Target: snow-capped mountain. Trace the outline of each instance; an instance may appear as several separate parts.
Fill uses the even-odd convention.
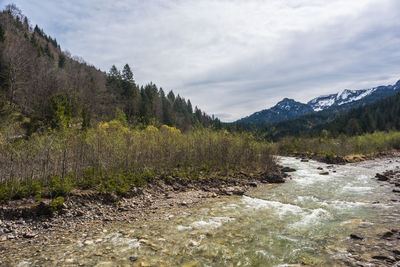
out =
[[[318,97],[313,99],[306,104],[298,102],[292,99],[285,98],[272,108],[260,111],[239,120],[236,122],[243,123],[265,123],[278,122],[286,120],[293,119],[306,114],[331,109],[335,109],[346,110],[360,105],[371,104],[379,100],[393,95],[400,92],[400,79],[395,85],[381,86],[369,89],[353,90],[346,89],[338,93]]]
[[[238,120],[238,122],[243,123],[262,123],[277,122],[296,118],[302,115],[307,114],[314,111],[310,105],[298,102],[292,99],[285,98],[277,103],[274,107],[257,112],[247,117]]]

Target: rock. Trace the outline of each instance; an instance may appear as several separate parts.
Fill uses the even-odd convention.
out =
[[[400,190],[396,189],[393,189],[392,192],[396,193],[400,193]]]
[[[28,231],[24,233],[23,236],[25,238],[35,238],[33,237],[37,236],[37,234],[33,232]]]
[[[322,167],[318,167],[317,170],[323,170],[323,168]]]
[[[301,159],[301,162],[309,162],[309,160],[307,159]]]
[[[144,267],[148,267],[152,266],[148,263],[143,261],[141,262],[140,262],[139,266]]]
[[[139,258],[135,256],[131,256],[130,258],[129,256],[129,260],[132,262],[136,262],[138,259]]]
[[[244,195],[245,191],[241,188],[239,187],[228,187],[223,189],[220,191],[224,194],[229,195]]]
[[[250,182],[248,185],[252,187],[257,187],[257,183],[255,182]]]
[[[363,240],[364,238],[358,235],[354,234],[350,234],[350,238],[356,240]]]
[[[192,240],[189,241],[189,246],[195,247],[199,246],[200,243],[196,241]]]
[[[83,214],[85,213],[81,210],[80,209],[76,210],[75,216],[76,215],[78,217],[85,215]]]
[[[283,172],[295,172],[296,170],[296,169],[288,167],[284,167],[280,170]]]
[[[4,235],[0,237],[0,242],[8,241],[7,240],[7,236]]]
[[[83,242],[85,243],[83,244],[88,245],[92,245],[94,242],[90,240],[87,240]]]
[[[194,267],[198,265],[198,262],[194,261],[192,262],[187,263],[183,265],[181,266],[183,267]]]
[[[172,194],[168,193],[165,195],[166,199],[171,199],[175,197],[172,195]]]
[[[379,181],[387,181],[390,179],[385,175],[377,173],[375,177],[378,178]]]
[[[319,175],[329,175],[329,172],[320,172]]]
[[[396,261],[392,256],[378,255],[374,256],[371,257],[374,259],[375,259],[384,261],[392,263]]]
[[[111,267],[115,266],[115,263],[113,262],[100,262],[96,264],[95,267]]]
[[[182,201],[180,204],[183,206],[187,206],[188,204],[186,201]]]
[[[266,174],[262,174],[264,175],[260,178],[262,178],[262,182],[271,183],[283,183],[285,182],[282,176],[282,175],[275,173],[270,173]]]
[[[382,235],[383,240],[384,239],[386,239],[391,237],[395,234],[393,232],[389,231],[385,233]]]
[[[400,250],[394,249],[396,250],[391,251],[395,254],[398,255],[400,255]]]

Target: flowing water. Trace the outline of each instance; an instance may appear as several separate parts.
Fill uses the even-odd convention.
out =
[[[399,204],[393,201],[394,196],[389,186],[374,179],[375,173],[400,167],[400,162],[385,160],[378,160],[342,166],[331,166],[313,161],[305,162],[292,158],[278,158],[282,165],[296,168],[296,172],[291,173],[292,178],[284,184],[270,185],[260,187],[242,197],[231,197],[205,203],[201,208],[187,209],[181,214],[162,221],[148,222],[144,225],[120,225],[110,228],[106,231],[101,229],[89,236],[74,237],[73,241],[56,247],[51,246],[39,255],[19,261],[20,266],[27,265],[55,265],[114,266],[119,265],[160,266],[297,266],[302,264],[322,266],[342,265],[350,255],[348,249],[357,246],[348,236],[353,233],[364,236],[367,242],[378,242],[376,236],[399,222]],[[329,175],[320,175],[317,167],[323,167],[325,171],[329,171]]]

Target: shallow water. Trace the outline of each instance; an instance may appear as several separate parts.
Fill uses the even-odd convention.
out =
[[[347,248],[354,246],[353,241],[348,238],[351,233],[356,233],[365,237],[366,242],[377,242],[377,234],[383,232],[399,222],[399,204],[391,200],[394,196],[389,186],[374,179],[375,173],[399,167],[399,161],[379,160],[333,167],[313,161],[305,162],[292,158],[278,158],[282,165],[296,168],[297,172],[291,173],[292,179],[283,184],[265,186],[257,188],[246,196],[229,198],[205,203],[201,208],[189,209],[181,214],[162,221],[149,222],[139,225],[129,224],[112,227],[106,230],[100,229],[87,236],[69,237],[73,241],[53,248],[49,240],[49,247],[42,252],[30,258],[18,259],[19,266],[41,265],[45,266],[53,265],[116,266],[116,265],[159,266],[296,266],[302,264],[322,266],[343,265],[350,255]],[[318,167],[323,167],[325,171],[329,171],[330,175],[319,175]]]

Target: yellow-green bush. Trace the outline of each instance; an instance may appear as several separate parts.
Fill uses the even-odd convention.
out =
[[[272,147],[270,143],[258,142],[249,134],[233,134],[226,131],[216,131],[209,129],[200,129],[195,131],[184,133],[175,128],[163,125],[159,129],[153,126],[149,126],[143,130],[131,129],[125,126],[120,121],[114,120],[107,122],[103,122],[85,132],[72,129],[63,129],[63,131],[32,135],[29,140],[20,140],[13,142],[0,142],[0,188],[7,193],[7,197],[15,197],[14,188],[30,184],[34,181],[39,181],[41,186],[41,194],[55,196],[68,194],[73,188],[97,189],[124,194],[130,187],[144,184],[149,180],[149,176],[159,176],[164,173],[178,172],[189,178],[196,178],[201,170],[214,171],[261,170],[266,171],[275,167],[271,151]],[[11,186],[11,181],[18,181],[19,186]]]
[[[336,138],[323,138],[319,137],[313,138],[285,138],[276,144],[277,149],[281,154],[294,153],[313,153],[330,157],[335,155],[342,156],[353,154],[368,154],[386,151],[400,148],[400,132],[396,131],[391,131],[389,132],[378,132],[366,134],[359,136],[350,137],[343,135]]]

